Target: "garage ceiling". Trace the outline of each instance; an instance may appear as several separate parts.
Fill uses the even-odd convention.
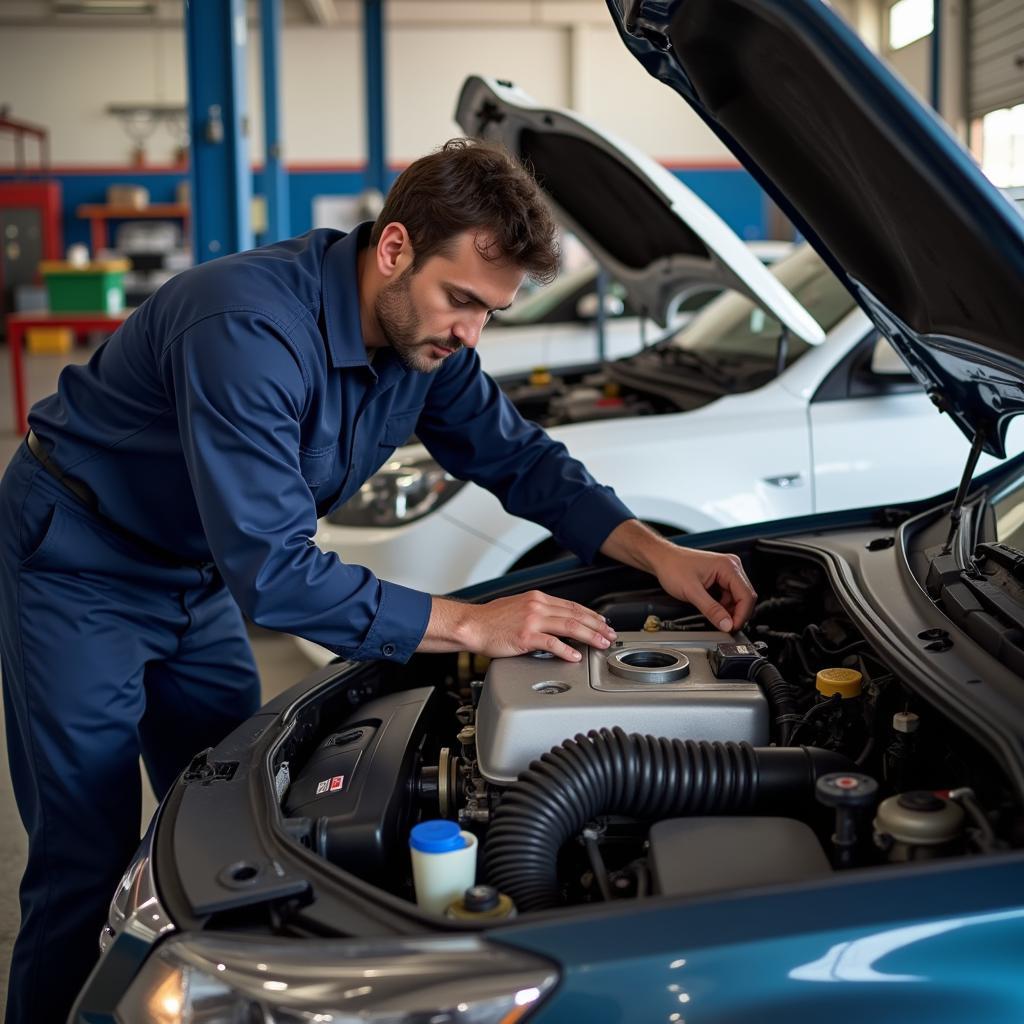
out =
[[[386,0],[388,24],[409,25],[563,25],[598,24],[609,27],[611,21],[601,0]],[[177,26],[182,24],[183,0],[0,0],[0,27],[104,27],[111,28]],[[284,24],[328,27],[360,25],[362,18],[363,0],[282,0]],[[259,24],[259,0],[247,0],[252,25]]]

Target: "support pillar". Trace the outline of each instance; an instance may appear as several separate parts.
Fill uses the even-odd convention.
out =
[[[383,195],[387,190],[385,76],[384,27],[384,0],[363,0],[364,22],[364,57],[367,145],[366,188],[377,188]]]
[[[197,263],[252,247],[251,216],[252,181],[249,154],[245,88],[247,28],[245,0],[187,0],[185,20],[190,138],[191,221],[194,257]]]
[[[290,236],[290,223],[288,176],[283,157],[280,120],[280,90],[281,0],[261,0],[262,63],[264,123],[264,187],[267,203],[268,234],[267,241],[273,242]]]

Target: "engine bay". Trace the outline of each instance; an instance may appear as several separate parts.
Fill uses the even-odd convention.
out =
[[[720,634],[690,607],[652,589],[600,594],[587,601],[619,634],[609,651],[586,648],[577,664],[535,654],[489,661],[472,655],[421,657],[347,693],[347,706],[325,706],[319,721],[278,754],[278,771],[287,759],[290,785],[281,788],[283,824],[289,836],[333,864],[403,900],[414,901],[409,834],[418,823],[442,820],[479,846],[474,896],[448,908],[448,917],[473,921],[613,900],[692,896],[807,880],[854,868],[984,854],[1019,846],[1023,836],[1020,803],[990,752],[902,681],[855,627],[818,563],[762,550],[746,561],[762,597],[742,632]]]
[[[630,357],[591,366],[563,368],[553,372],[543,369],[502,378],[500,385],[521,414],[547,428],[568,424],[694,410],[726,395],[742,393],[761,387],[779,372],[769,352],[763,358],[719,352],[713,357],[669,343],[658,343]]]

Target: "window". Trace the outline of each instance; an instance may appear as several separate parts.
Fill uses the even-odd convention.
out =
[[[898,50],[933,33],[934,0],[898,0],[889,9],[889,29],[888,34],[890,50]]]
[[[1015,106],[994,111],[982,118],[982,169],[992,182],[1000,188],[1024,186],[1024,103]]]

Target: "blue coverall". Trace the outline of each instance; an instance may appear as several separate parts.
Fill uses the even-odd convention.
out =
[[[541,523],[564,545],[589,560],[629,510],[541,430],[520,417],[467,348],[448,358],[434,375],[408,371],[387,348],[368,363],[360,326],[356,260],[370,225],[347,236],[328,229],[196,267],[165,284],[84,365],[65,368],[55,394],[33,406],[29,424],[58,470],[89,490],[87,503],[49,474],[23,443],[0,482],[0,651],[10,765],[18,807],[29,836],[29,862],[20,890],[22,921],[11,964],[7,1024],[61,1022],[96,958],[98,935],[117,881],[138,843],[140,827],[140,752],[159,799],[196,751],[215,743],[259,706],[259,683],[240,612],[262,626],[307,637],[350,659],[406,661],[421,640],[429,618],[430,596],[384,580],[315,547],[316,520],[346,500],[414,432],[449,472],[493,490],[509,511]]]

